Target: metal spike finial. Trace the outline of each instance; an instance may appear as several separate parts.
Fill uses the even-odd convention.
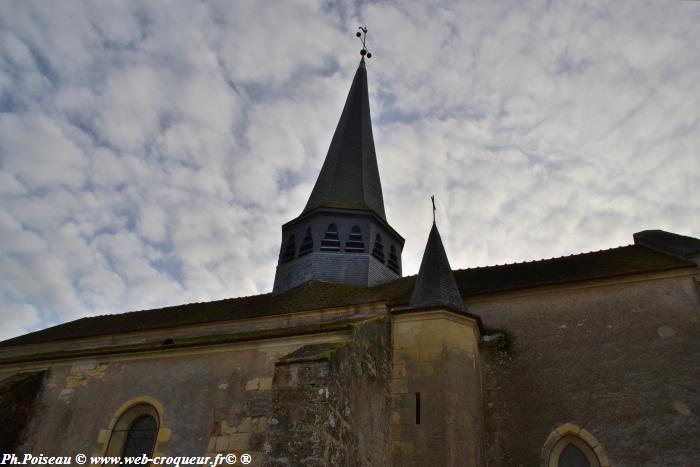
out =
[[[436,219],[436,209],[434,195],[431,195],[432,206],[433,212],[433,222],[435,225]]]
[[[361,40],[363,48],[362,49],[360,53],[363,58],[366,56],[369,60],[372,56],[371,52],[368,51],[366,44],[366,35],[369,29],[365,26],[361,26],[357,28],[361,31],[356,32],[356,36]]]

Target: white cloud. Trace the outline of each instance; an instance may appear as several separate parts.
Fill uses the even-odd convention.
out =
[[[44,115],[26,114],[5,114],[0,115],[0,156],[4,169],[30,186],[45,188],[60,185],[79,188],[84,181],[82,169],[87,165],[87,159],[78,146],[68,138],[57,123]]]
[[[2,306],[3,322],[2,336],[10,337],[24,334],[33,331],[42,326],[39,313],[37,309],[31,305],[23,304],[4,303]]]

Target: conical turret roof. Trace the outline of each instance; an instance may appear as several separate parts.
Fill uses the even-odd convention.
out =
[[[302,214],[320,207],[363,210],[372,211],[386,221],[385,212],[373,138],[368,95],[367,73],[363,57],[356,72],[342,113],[321,171],[305,208]]]
[[[423,308],[441,306],[445,306],[459,310],[466,311],[465,307],[451,268],[436,224],[433,222],[419,271],[409,304],[413,308]]]

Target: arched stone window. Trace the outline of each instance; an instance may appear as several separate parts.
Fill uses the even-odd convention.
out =
[[[340,243],[337,226],[332,222],[328,227],[326,231],[323,239],[321,243],[321,251],[340,251]]]
[[[398,258],[395,246],[391,244],[390,248],[389,257],[387,263],[387,265],[390,269],[398,274],[399,272]]]
[[[360,227],[356,225],[352,227],[352,228],[345,246],[345,251],[353,253],[364,253],[364,243]]]
[[[295,258],[295,249],[296,251],[295,242],[295,237],[293,234],[289,236],[280,262],[286,262],[291,260]]]
[[[559,427],[550,434],[542,450],[542,467],[609,467],[609,461],[603,448],[594,436],[584,429],[573,424],[568,423]]]
[[[307,228],[306,233],[302,241],[299,252],[299,257],[312,252],[313,248],[313,242],[311,230],[310,228]]]
[[[106,455],[113,455],[125,457],[140,457],[145,454],[149,457],[152,457],[158,436],[160,416],[154,407],[148,404],[140,403],[129,408],[118,418],[111,432],[106,451]]]
[[[156,419],[150,415],[144,415],[133,422],[130,427],[127,433],[122,454],[122,457],[140,457],[145,454],[146,456],[151,457],[153,453],[153,449],[157,434],[158,428]]]
[[[377,259],[383,263],[384,263],[385,258],[384,254],[382,238],[378,233],[375,238],[375,240],[372,252],[372,256],[373,256]]]

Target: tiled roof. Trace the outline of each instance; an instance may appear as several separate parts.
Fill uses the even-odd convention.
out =
[[[549,285],[563,284],[587,280],[591,280],[695,266],[693,262],[637,245],[630,245],[610,249],[541,260],[461,270],[454,271],[462,296],[468,296]]]
[[[322,168],[307,204],[302,214],[320,207],[363,210],[372,211],[386,221],[385,211],[372,131],[369,103],[366,66],[363,58],[356,72],[343,110]]]
[[[375,302],[384,302],[391,306],[405,306],[409,301],[416,277],[410,276],[385,284],[368,288],[312,281],[277,295],[266,294],[119,314],[84,318],[4,341],[0,346],[25,344],[127,332],[268,316],[310,310]],[[482,294],[627,275],[683,268],[696,267],[692,262],[638,245],[632,245],[606,250],[538,261],[468,269],[453,271],[462,296],[469,298]]]

